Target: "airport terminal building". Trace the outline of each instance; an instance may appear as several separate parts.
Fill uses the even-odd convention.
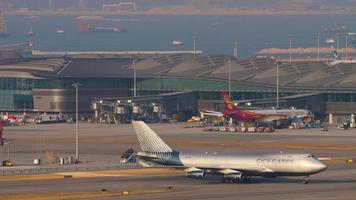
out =
[[[267,107],[276,106],[276,99],[277,67],[278,73],[280,103],[281,107],[292,107],[309,109],[321,118],[327,117],[334,122],[342,121],[356,111],[356,64],[347,64],[329,65],[322,62],[305,62],[279,63],[268,57],[255,57],[239,60],[229,55],[209,55],[189,53],[156,54],[148,55],[133,54],[121,55],[79,54],[73,55],[45,54],[37,55],[32,53],[32,48],[28,43],[18,45],[9,45],[0,47],[0,112],[48,112],[69,113],[75,111],[75,90],[72,83],[80,83],[79,93],[80,111],[88,113],[93,112],[93,102],[114,102],[121,99],[133,101],[138,97],[151,96],[166,93],[173,93],[172,96],[161,96],[160,101],[175,99],[175,109],[170,112],[195,112],[199,110],[210,109],[218,110],[221,106],[221,92],[229,90],[229,80],[231,80],[232,98],[239,101],[241,107],[247,102],[253,106],[263,106]],[[186,98],[179,98],[178,91],[184,94],[191,93],[187,98],[192,102],[188,105],[182,103]],[[137,96],[133,98],[135,78],[136,80]]]

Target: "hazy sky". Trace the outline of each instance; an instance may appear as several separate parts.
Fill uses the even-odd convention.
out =
[[[208,0],[212,4],[219,4],[227,6],[237,6],[266,7],[272,7],[277,4],[281,2],[286,2],[287,0]],[[157,6],[166,6],[183,4],[183,3],[191,1],[205,1],[203,0],[135,0],[138,6],[144,7]],[[6,0],[14,6],[18,8],[19,7],[28,7],[34,9],[47,8],[49,0]],[[312,2],[316,2],[328,5],[336,5],[343,6],[347,5],[356,6],[356,0],[300,0],[303,1]],[[126,2],[131,0],[85,0],[87,7],[93,8],[97,8],[101,7],[101,4],[105,3]],[[66,7],[70,6],[77,7],[79,0],[53,0],[56,7]],[[296,0],[288,0],[290,1],[294,1]],[[0,2],[5,2],[4,0]]]

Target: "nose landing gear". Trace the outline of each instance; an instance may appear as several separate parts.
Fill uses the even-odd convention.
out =
[[[309,176],[308,176],[304,178],[301,183],[304,184],[309,184]]]

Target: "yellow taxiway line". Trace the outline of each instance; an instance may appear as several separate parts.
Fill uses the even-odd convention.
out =
[[[35,174],[13,175],[4,175],[0,177],[0,182],[10,181],[43,180],[57,179],[70,178],[86,178],[109,177],[132,176],[142,175],[163,174],[182,174],[182,171],[170,168],[145,168],[141,169],[130,169],[101,171],[83,172],[67,172],[59,173],[39,174]]]
[[[177,191],[177,189],[173,187],[159,187],[157,188],[143,188],[141,189],[139,188],[123,190],[109,191],[86,192],[74,192],[52,193],[32,194],[10,195],[3,195],[2,194],[1,199],[12,200],[24,199],[29,200],[62,200],[85,199],[92,199],[110,197],[115,197],[135,195],[142,195],[162,193],[172,192]]]

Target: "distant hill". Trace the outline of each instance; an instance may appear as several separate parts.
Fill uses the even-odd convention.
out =
[[[232,7],[243,7],[266,8],[273,8],[277,6],[282,3],[286,4],[290,3],[320,4],[321,6],[352,7],[356,7],[356,0],[290,0],[205,0],[210,2],[208,3],[213,6]],[[137,6],[142,8],[157,7],[163,6],[161,7],[171,6],[182,5],[193,2],[197,5],[203,0],[119,0],[84,0],[86,8],[91,9],[95,9],[101,8],[102,3],[108,4],[120,2],[128,2],[132,1],[136,2]],[[16,9],[25,7],[31,9],[45,9],[49,8],[49,0],[2,0],[0,3],[0,8],[4,10],[9,9]],[[53,0],[54,8],[70,8],[74,9],[79,7],[79,0]]]

